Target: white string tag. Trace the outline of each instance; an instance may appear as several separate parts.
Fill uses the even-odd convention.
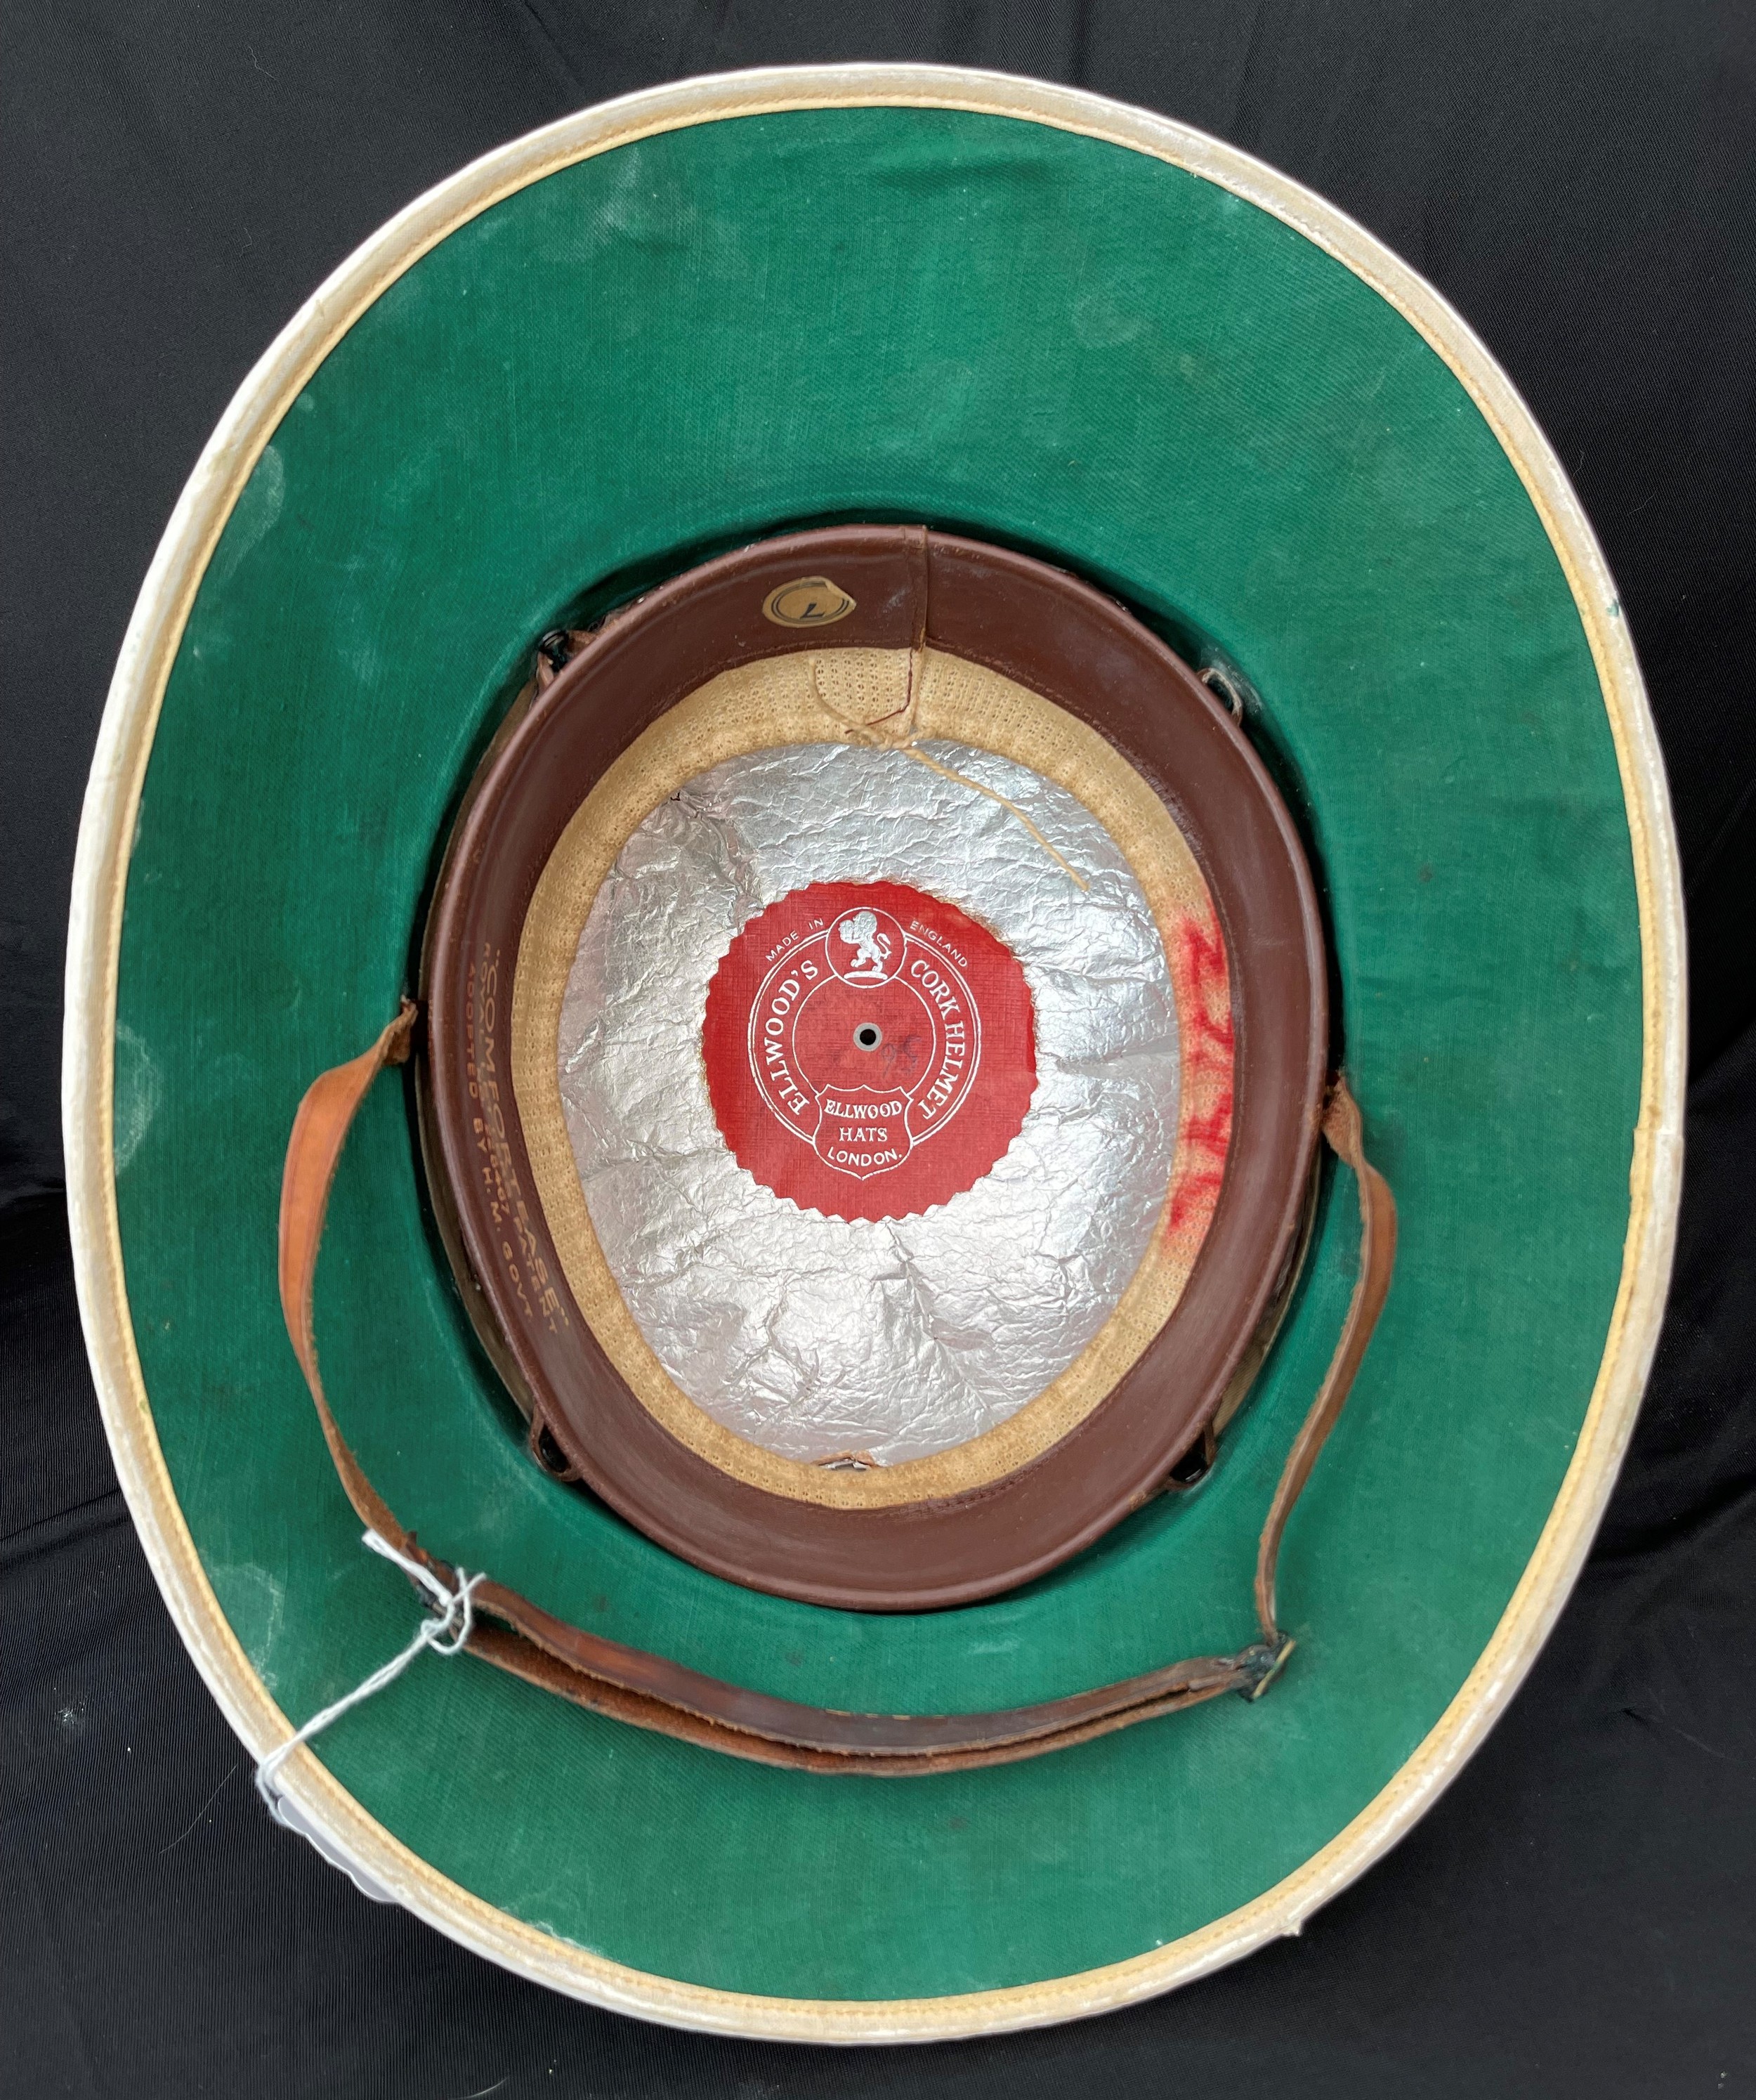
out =
[[[293,1752],[345,1713],[396,1680],[425,1648],[443,1657],[456,1655],[466,1646],[473,1626],[473,1592],[486,1574],[464,1575],[460,1569],[456,1589],[450,1589],[428,1568],[403,1553],[370,1528],[362,1535],[364,1546],[400,1568],[428,1592],[438,1614],[425,1617],[406,1648],[370,1674],[354,1689],[314,1714],[284,1742],[257,1762],[255,1786],[266,1809],[279,1824],[305,1838],[330,1863],[346,1873],[363,1894],[380,1903],[396,1902],[394,1894],[341,1854],[276,1782],[279,1770]]]

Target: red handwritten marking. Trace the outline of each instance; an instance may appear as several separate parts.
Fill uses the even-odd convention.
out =
[[[1224,1179],[1223,1168],[1187,1172],[1179,1182],[1173,1196],[1168,1228],[1168,1237],[1176,1240],[1199,1221],[1204,1229],[1216,1207]]]
[[[1179,929],[1177,960],[1181,973],[1192,986],[1204,992],[1224,994],[1229,987],[1229,971],[1222,935],[1215,919],[1204,923],[1193,917],[1185,917]]]
[[[1185,1118],[1181,1135],[1183,1143],[1222,1158],[1229,1145],[1233,1114],[1233,1093],[1229,1083],[1220,1099],[1206,1114],[1192,1114]]]
[[[1234,1031],[1231,1010],[1229,971],[1222,932],[1211,910],[1204,918],[1186,917],[1178,929],[1171,967],[1182,1041],[1182,1105],[1167,1230],[1190,1260],[1198,1251],[1217,1205],[1223,1184],[1234,1115]]]

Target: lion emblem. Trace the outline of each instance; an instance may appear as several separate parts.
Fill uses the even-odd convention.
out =
[[[840,921],[838,931],[841,939],[856,949],[852,964],[843,973],[847,982],[882,982],[893,943],[879,929],[875,912],[865,908]]]

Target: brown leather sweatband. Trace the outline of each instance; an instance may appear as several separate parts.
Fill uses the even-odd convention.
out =
[[[448,835],[422,938],[420,1126],[436,1222],[477,1337],[534,1426],[543,1462],[574,1478],[642,1535],[715,1576],[812,1604],[881,1612],[965,1607],[1046,1575],[1141,1505],[1234,1401],[1239,1376],[1297,1268],[1331,1059],[1327,961],[1318,895],[1296,823],[1255,745],[1197,673],[1125,607],[1080,579],[1011,549],[916,527],[865,524],[767,538],[678,574],[585,631],[545,637],[528,699],[473,773]],[[922,649],[937,693],[966,692],[958,710],[930,715],[930,743],[955,764],[961,735],[1074,794],[1147,885],[1177,1013],[1177,1140],[1157,1255],[1188,1229],[1169,1313],[1141,1321],[1144,1347],[1122,1346],[1145,1302],[1116,1306],[1092,1344],[1115,1374],[1057,1380],[947,1464],[869,1496],[744,1462],[754,1453],[709,1454],[711,1413],[676,1405],[629,1334],[587,1217],[548,1040],[560,1041],[556,1000],[601,887],[572,857],[587,837],[597,854],[702,766],[749,702],[803,675],[809,712],[736,735],[860,743],[908,720]],[[832,580],[853,607],[828,632],[777,627],[764,610],[777,587],[806,576]],[[906,683],[843,690],[826,713],[820,675],[887,664]],[[1192,1204],[1180,1178],[1201,1153],[1210,1193]]]

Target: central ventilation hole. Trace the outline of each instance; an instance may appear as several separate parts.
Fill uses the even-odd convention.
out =
[[[870,1050],[878,1047],[882,1041],[882,1030],[875,1023],[867,1022],[859,1026],[854,1030],[853,1039],[856,1046],[864,1050]]]

